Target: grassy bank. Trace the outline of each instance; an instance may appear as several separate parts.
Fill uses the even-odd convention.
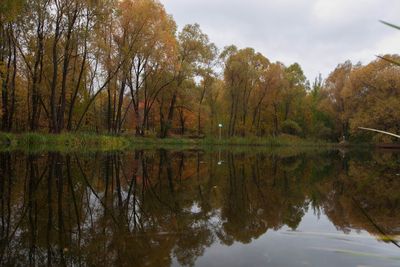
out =
[[[90,151],[97,150],[102,151],[123,150],[141,147],[146,148],[209,148],[238,146],[245,147],[251,146],[256,147],[277,147],[288,146],[311,147],[330,147],[335,145],[323,141],[303,139],[291,136],[267,137],[263,138],[257,137],[236,137],[223,139],[209,138],[199,139],[177,138],[168,138],[164,139],[154,138],[139,138],[131,136],[116,136],[76,133],[78,134],[62,134],[54,135],[50,134],[34,133],[13,134],[7,133],[0,133],[0,150],[40,150],[69,151],[73,150],[82,151]]]

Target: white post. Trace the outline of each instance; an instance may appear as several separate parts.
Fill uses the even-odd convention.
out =
[[[221,124],[217,125],[219,126],[219,140],[221,140],[222,134],[222,129],[223,125]]]

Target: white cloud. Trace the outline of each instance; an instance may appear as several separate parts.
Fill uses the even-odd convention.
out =
[[[379,7],[378,2],[374,0],[348,1],[349,0],[316,0],[313,6],[313,13],[315,17],[322,21],[329,23],[346,24],[352,21],[360,19],[362,20],[368,18],[369,16],[365,11],[373,10]]]
[[[400,24],[400,1],[396,0],[376,0],[249,0],[161,0],[168,12],[173,15],[180,28],[189,23],[199,23],[204,32],[221,48],[227,45],[234,44],[240,47],[252,47],[274,61],[278,60],[288,64],[296,62],[300,63],[309,79],[313,79],[320,72],[325,76],[335,68],[337,64],[349,59],[355,62],[361,61],[365,63],[370,60],[377,54],[400,52],[400,32],[378,23],[380,19]]]

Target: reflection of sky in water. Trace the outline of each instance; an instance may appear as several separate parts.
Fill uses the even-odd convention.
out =
[[[236,242],[231,246],[224,245],[219,242],[215,242],[210,247],[206,248],[204,254],[196,260],[195,265],[208,267],[215,266],[328,266],[336,267],[337,266],[400,266],[400,249],[392,244],[377,240],[375,236],[369,235],[366,231],[352,230],[348,233],[338,230],[323,213],[317,216],[310,207],[302,220],[298,228],[294,231],[286,226],[277,231],[269,230],[260,237],[249,244],[244,244]],[[173,262],[173,266],[180,266],[174,257]]]

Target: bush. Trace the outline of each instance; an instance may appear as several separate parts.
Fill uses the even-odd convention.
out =
[[[0,145],[10,145],[12,141],[11,138],[12,137],[8,134],[4,133],[0,133]]]
[[[302,131],[302,129],[297,122],[291,120],[287,120],[282,123],[282,127],[281,128],[283,133],[294,135],[301,135]]]
[[[331,128],[329,128],[324,125],[318,125],[318,127],[316,127],[315,136],[316,137],[320,139],[326,140],[331,139],[332,139],[334,135]]]

